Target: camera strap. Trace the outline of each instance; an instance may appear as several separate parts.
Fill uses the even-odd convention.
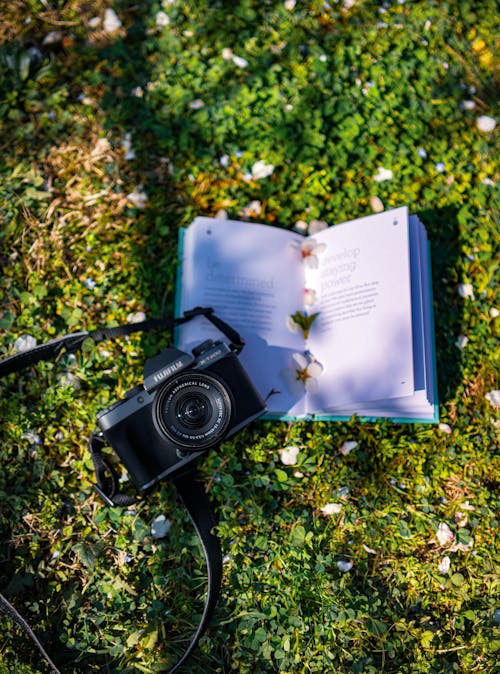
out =
[[[222,583],[222,553],[219,539],[213,532],[216,522],[207,493],[194,468],[190,467],[171,477],[179,497],[190,517],[201,543],[207,567],[208,585],[203,613],[197,628],[181,658],[166,674],[173,674],[186,661],[207,627],[217,603]],[[212,308],[197,307],[184,313],[182,317],[173,319],[154,319],[125,325],[85,332],[75,332],[10,356],[0,362],[0,378],[34,365],[39,362],[56,360],[62,352],[72,353],[78,351],[89,337],[96,343],[142,331],[173,328],[189,321],[198,316],[203,316],[230,340],[230,349],[237,354],[243,349],[244,341],[238,333],[215,314]],[[108,505],[128,506],[135,502],[133,498],[119,493],[117,475],[101,453],[106,443],[101,433],[93,433],[89,441],[89,448],[97,478],[96,490]],[[1,593],[0,596],[0,611],[20,626],[30,638],[55,674],[60,674],[39,640],[27,622]]]
[[[187,322],[198,316],[203,316],[230,340],[230,349],[238,354],[244,346],[244,341],[236,331],[224,321],[218,317],[210,307],[196,307],[191,310],[185,311],[182,317],[172,319],[166,318],[152,319],[135,323],[89,331],[70,333],[64,336],[56,338],[27,350],[16,353],[0,361],[0,377],[6,376],[13,373],[32,366],[42,361],[55,361],[62,352],[73,353],[80,350],[85,340],[90,339],[96,343],[106,340],[129,335],[137,332],[161,329],[171,329]]]

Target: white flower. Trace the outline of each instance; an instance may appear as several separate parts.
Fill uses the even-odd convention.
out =
[[[262,179],[268,177],[272,174],[274,170],[274,166],[271,164],[266,164],[264,160],[259,160],[252,165],[251,175],[254,180]]]
[[[285,0],[284,5],[285,9],[289,11],[291,11],[295,8],[296,2],[296,0]]]
[[[189,104],[189,108],[193,110],[197,110],[202,108],[206,105],[202,99],[193,99]]]
[[[283,106],[285,111],[292,111],[293,109],[293,104],[289,103],[287,103]]]
[[[295,395],[303,393],[304,389],[310,393],[315,393],[318,389],[318,378],[323,371],[323,367],[310,353],[303,354],[297,351],[292,357],[294,364],[292,369],[284,369],[281,374],[288,386],[290,392]]]
[[[95,280],[90,277],[87,277],[84,282],[84,285],[87,289],[92,290],[96,287],[96,283]]]
[[[326,244],[318,242],[311,238],[304,241],[293,241],[290,245],[294,248],[300,250],[304,266],[310,269],[317,269],[319,265],[317,255],[323,252],[326,248]]]
[[[441,173],[445,171],[445,166],[443,162],[439,162],[435,164],[435,170],[439,173]]]
[[[71,386],[75,389],[79,389],[81,385],[79,380],[73,373],[69,372],[65,372],[63,373],[59,373],[57,377],[58,382],[61,387]]]
[[[117,31],[121,28],[122,24],[115,11],[111,8],[105,8],[103,27],[106,33],[113,33]]]
[[[441,431],[447,434],[451,434],[452,433],[452,429],[451,428],[448,424],[444,423],[440,423],[438,427],[440,431]]]
[[[151,535],[156,539],[164,538],[167,535],[171,528],[171,522],[164,515],[160,515],[153,520],[151,527]]]
[[[219,158],[219,162],[222,167],[226,168],[229,166],[230,162],[230,158],[228,154],[224,154]]]
[[[499,407],[500,405],[500,390],[492,390],[485,395],[486,400],[494,407]]]
[[[297,457],[300,451],[299,447],[295,446],[290,446],[283,449],[279,450],[280,460],[285,465],[295,465],[297,462]]]
[[[319,57],[320,62],[327,62],[328,58],[326,54],[321,54]]]
[[[392,170],[384,168],[385,167],[378,167],[377,169],[377,173],[373,176],[373,180],[377,182],[381,182],[385,181],[390,180],[393,178],[393,174]]]
[[[466,101],[462,101],[461,106],[464,110],[468,110],[469,111],[475,109],[476,105],[475,101],[469,100],[464,100]]]
[[[487,177],[486,177],[481,180],[482,185],[483,184],[492,187],[496,184],[495,183],[491,178]]]
[[[449,572],[451,564],[449,556],[445,556],[441,561],[438,566],[438,570],[440,574],[445,575]]]
[[[17,352],[22,352],[27,351],[35,347],[38,341],[33,337],[29,335],[22,335],[17,338],[14,344],[14,347]]]
[[[42,44],[45,45],[54,44],[61,41],[62,39],[62,33],[59,31],[50,31],[44,38]]]
[[[101,17],[97,16],[96,16],[89,19],[88,24],[90,28],[97,28],[101,23]]]
[[[310,306],[314,305],[317,300],[317,294],[315,290],[306,288],[304,290],[304,303],[306,306]]]
[[[417,152],[418,154],[421,158],[425,158],[427,157],[427,153],[425,149],[423,148],[418,148]]]
[[[489,312],[491,317],[494,318],[498,317],[499,313],[499,311],[497,308],[493,307],[492,307]]]
[[[457,290],[459,295],[463,298],[470,298],[474,300],[474,293],[472,284],[468,283],[463,283],[458,285]]]
[[[454,534],[446,523],[441,522],[438,527],[436,534],[436,538],[441,546],[445,546],[454,542],[455,538]]]
[[[235,65],[240,68],[246,68],[248,65],[248,61],[242,57],[236,56],[238,55],[233,55],[232,60]]]
[[[138,98],[142,98],[144,93],[142,87],[138,86],[136,87],[134,87],[131,91],[131,95]]]
[[[383,203],[379,197],[377,196],[371,196],[370,199],[370,204],[373,211],[377,213],[382,212],[384,211],[384,207]]]
[[[224,48],[222,51],[222,58],[227,61],[231,61],[233,58],[233,52],[231,48]]]
[[[132,146],[132,134],[129,132],[127,132],[124,137],[121,144],[123,149],[125,150],[125,154],[124,158],[127,160],[131,160],[135,159],[135,152]]]
[[[483,115],[477,118],[476,123],[478,130],[484,133],[490,133],[495,129],[496,125],[496,120],[488,115]]]
[[[298,333],[301,329],[300,325],[296,323],[291,315],[286,316],[286,326],[289,331],[293,333]]]
[[[159,11],[156,15],[156,26],[160,28],[167,27],[170,23],[170,19],[168,15],[164,12],[163,11]]]
[[[342,572],[344,573],[348,572],[352,569],[354,565],[352,561],[346,561],[338,560],[336,564],[338,569]]]
[[[318,233],[328,228],[328,225],[326,221],[316,220],[312,220],[309,225],[308,232],[311,236]]]
[[[338,514],[342,511],[343,505],[340,503],[329,503],[327,504],[321,508],[321,512],[325,515],[330,516],[328,515]]]
[[[141,185],[138,185],[133,191],[127,195],[128,200],[132,202],[136,207],[140,209],[145,209],[148,198]]]
[[[345,456],[347,455],[353,450],[359,446],[359,443],[356,441],[345,441],[340,448],[339,452]]]
[[[460,349],[461,350],[468,344],[469,340],[469,339],[466,335],[462,334],[460,334],[457,339],[455,343],[456,347]]]
[[[143,311],[139,311],[134,313],[130,313],[127,317],[127,323],[131,324],[136,323],[138,323],[146,320],[146,315]]]
[[[308,225],[307,224],[304,220],[298,220],[295,224],[293,228],[293,229],[299,233],[304,234],[307,230]]]
[[[245,207],[240,210],[240,215],[243,217],[255,217],[260,215],[262,206],[261,202],[258,200],[254,200],[249,202]]]

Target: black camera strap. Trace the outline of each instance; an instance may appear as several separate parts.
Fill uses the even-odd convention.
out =
[[[16,353],[0,361],[0,377],[6,376],[10,374],[32,366],[42,361],[55,361],[62,352],[73,353],[80,350],[85,340],[90,339],[96,343],[106,340],[129,335],[137,332],[161,329],[171,329],[187,322],[198,316],[203,316],[230,340],[230,349],[239,354],[244,345],[244,341],[237,332],[215,314],[212,308],[202,307],[197,307],[191,310],[185,311],[182,317],[172,319],[166,318],[153,319],[114,327],[98,329],[93,331],[71,333],[36,346],[30,349]]]
[[[213,532],[216,522],[207,493],[194,468],[190,468],[171,477],[177,492],[191,519],[202,545],[207,567],[208,585],[204,609],[200,622],[185,651],[177,663],[167,673],[172,674],[186,661],[207,627],[217,603],[222,583],[222,553],[219,539]],[[174,328],[198,316],[203,316],[207,319],[230,340],[230,349],[238,354],[244,346],[244,341],[238,333],[214,313],[212,308],[197,307],[184,313],[182,317],[174,319],[157,319],[87,332],[72,333],[8,357],[0,362],[0,378],[34,365],[39,362],[55,360],[63,351],[71,353],[79,350],[87,339],[92,339],[95,343],[141,331]],[[125,506],[131,505],[136,500],[118,491],[118,480],[113,468],[104,458],[102,453],[105,443],[102,433],[93,433],[89,441],[89,447],[97,478],[96,489],[107,504]],[[27,622],[1,593],[0,595],[0,610],[20,626],[30,638],[55,674],[60,673]]]

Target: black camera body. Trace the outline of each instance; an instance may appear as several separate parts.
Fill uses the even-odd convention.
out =
[[[208,340],[192,350],[192,354],[173,348],[167,348],[146,362],[144,368],[144,382],[127,392],[124,398],[97,414],[97,421],[106,439],[124,464],[131,478],[140,490],[148,489],[161,479],[175,473],[194,460],[203,452],[214,447],[264,413],[266,409],[265,403],[253,385],[237,356],[224,342]]]

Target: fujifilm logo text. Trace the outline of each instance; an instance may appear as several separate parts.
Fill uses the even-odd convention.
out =
[[[174,373],[178,370],[183,367],[183,363],[180,359],[174,363],[155,374],[154,374],[153,378],[155,382],[159,382],[168,377]]]

